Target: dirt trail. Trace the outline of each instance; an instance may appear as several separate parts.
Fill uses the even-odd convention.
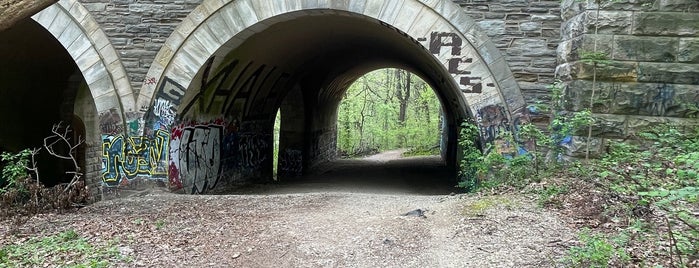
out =
[[[436,176],[441,176],[438,158],[425,158],[337,161],[326,171],[297,182],[249,187],[228,195],[191,196],[157,192],[121,199],[99,202],[76,213],[38,216],[23,228],[25,233],[41,230],[48,234],[72,228],[96,243],[119,237],[121,253],[133,259],[116,266],[122,267],[554,267],[565,250],[565,242],[573,238],[574,231],[553,214],[538,208],[532,198],[521,195],[481,197],[450,193],[454,189]]]

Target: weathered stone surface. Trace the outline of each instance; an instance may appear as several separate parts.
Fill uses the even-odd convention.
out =
[[[693,118],[683,118],[661,117],[639,116],[628,116],[627,121],[627,127],[625,135],[632,135],[646,131],[652,127],[659,126],[665,124],[669,124],[679,126],[681,132],[688,131],[694,128],[699,125],[699,119]]]
[[[613,53],[614,44],[613,40],[615,35],[592,35],[588,34],[581,37],[581,42],[578,47],[573,47],[571,53],[568,58],[578,60],[585,58],[587,54],[594,52],[606,54],[610,58]],[[574,46],[577,43],[573,43]]]
[[[538,56],[555,56],[556,54],[555,50],[548,48],[546,40],[529,38],[520,38],[513,40],[512,44],[507,51],[508,55]]]
[[[638,66],[638,82],[659,82],[679,84],[699,84],[699,69],[696,64],[670,63],[661,63],[641,62]]]
[[[635,35],[646,35],[669,36],[691,36],[699,34],[699,13],[660,12],[653,12],[651,13],[635,13],[633,16],[633,28],[632,33]]]
[[[524,22],[520,24],[520,30],[522,31],[529,32],[540,31],[541,29],[541,23],[537,22]]]
[[[484,30],[487,35],[490,36],[495,36],[505,34],[505,22],[501,20],[484,20],[478,22],[479,27]]]
[[[659,0],[659,9],[662,11],[675,11],[680,12],[695,13],[699,12],[699,1],[689,0]]]
[[[677,58],[679,62],[692,63],[699,63],[699,38],[680,38],[679,41],[678,57]]]
[[[584,34],[586,31],[585,23],[586,19],[586,13],[582,13],[573,17],[567,21],[563,23],[563,25],[561,28],[561,36],[563,40],[566,40],[574,38]]]
[[[631,32],[632,20],[632,16],[633,12],[627,11],[599,11],[599,15],[597,11],[587,11],[586,21],[587,33],[594,34],[628,34]]]
[[[594,158],[599,156],[603,153],[603,149],[604,139],[602,138],[592,137],[588,140],[586,136],[572,136],[572,140],[568,143],[563,145],[566,149],[565,155],[569,157],[578,158],[584,158],[586,155],[589,148],[589,156]],[[588,144],[590,145],[588,149]]]
[[[630,83],[596,82],[594,104],[591,110],[595,113],[626,115],[681,117],[689,118],[697,115],[696,110],[699,105],[699,85],[686,85],[651,83]],[[592,81],[576,80],[567,85],[565,96],[564,109],[572,111],[579,111],[590,108],[590,99],[592,92]]]
[[[657,5],[655,0],[616,0],[612,1],[602,1],[599,7],[602,10],[613,10],[636,11],[648,11],[657,10]],[[595,1],[587,1],[587,8],[591,10],[597,9],[598,7]]]
[[[633,82],[637,81],[638,73],[638,63],[634,62],[606,61],[608,62],[594,64],[590,62],[580,61],[573,63],[573,72],[572,76],[574,79],[591,80],[595,77],[599,81],[615,81],[620,82],[622,81]]]
[[[594,122],[592,126],[592,136],[596,137],[613,138],[620,138],[625,137],[626,131],[626,120],[627,116],[625,115],[596,114],[593,114]]]
[[[32,16],[47,7],[57,2],[57,0],[0,0],[0,32],[11,27],[21,20]]]
[[[580,14],[585,10],[584,6],[585,4],[579,1],[575,0],[564,0],[560,2],[561,10],[561,18],[565,21],[569,20],[574,17]]]
[[[677,38],[667,37],[630,36],[619,35],[614,37],[614,52],[607,55],[613,55],[612,59],[619,60],[647,61],[658,62],[672,62],[676,61],[679,42]]]

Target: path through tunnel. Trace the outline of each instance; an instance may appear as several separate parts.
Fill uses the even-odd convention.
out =
[[[390,170],[397,174],[404,174],[422,164],[428,167],[439,167],[443,175],[429,175],[424,179],[455,184],[455,171],[458,160],[457,128],[464,119],[473,119],[478,107],[494,106],[500,118],[510,116],[496,83],[507,75],[496,77],[466,38],[441,25],[437,17],[429,23],[433,10],[423,8],[425,21],[407,17],[408,25],[391,24],[363,14],[339,10],[305,10],[288,12],[265,19],[259,16],[247,22],[240,5],[215,13],[183,41],[178,39],[179,48],[172,57],[173,61],[165,66],[157,90],[153,90],[152,111],[145,120],[157,131],[172,125],[168,179],[172,190],[195,194],[210,193],[229,185],[259,184],[275,181],[273,162],[275,139],[273,132],[277,110],[281,115],[278,145],[278,182],[289,182],[310,176],[329,166],[345,170],[337,165],[338,109],[344,94],[352,83],[367,73],[384,68],[400,68],[418,76],[433,89],[440,103],[443,115],[441,156],[436,160],[416,161],[400,170],[383,162],[383,171]],[[502,58],[491,52],[486,60],[505,63]],[[475,106],[470,103],[467,94],[472,92]],[[486,52],[491,48],[476,39]],[[239,15],[230,21],[228,11]],[[406,32],[420,31],[417,37]],[[354,173],[371,168],[359,167]],[[225,30],[231,26],[240,30]]]
[[[271,194],[322,193],[360,193],[401,195],[405,194],[426,195],[442,195],[463,192],[463,188],[458,188],[451,179],[456,175],[452,169],[448,169],[440,156],[421,156],[401,157],[400,154],[405,150],[392,150],[362,158],[346,159],[337,159],[321,164],[311,172],[291,180],[268,183],[264,183],[218,189],[209,193],[214,194],[240,194],[244,195]]]

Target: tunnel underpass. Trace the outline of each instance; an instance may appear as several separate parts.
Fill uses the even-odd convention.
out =
[[[292,181],[310,174],[337,158],[338,108],[345,90],[362,75],[381,68],[402,68],[421,78],[436,92],[443,113],[441,157],[446,171],[454,172],[458,162],[458,135],[460,123],[468,119],[481,126],[480,145],[494,141],[500,131],[511,128],[511,112],[523,109],[524,101],[504,58],[478,26],[452,3],[429,3],[407,0],[398,2],[392,1],[316,2],[224,1],[195,12],[167,40],[147,74],[154,82],[144,84],[136,105],[149,108],[143,117],[143,135],[158,145],[169,135],[167,158],[154,154],[142,161],[151,162],[166,159],[167,164],[145,172],[153,179],[165,177],[171,191],[195,194],[206,194],[225,187],[274,182],[274,124],[277,111],[281,114],[278,153],[278,181]],[[160,154],[160,149],[150,151]]]
[[[247,38],[223,57],[212,56],[198,73],[200,90],[187,90],[178,108],[178,116],[187,122],[186,118],[225,118],[229,125],[215,132],[220,135],[229,130],[236,132],[229,142],[234,147],[252,150],[235,155],[226,150],[226,139],[223,137],[223,149],[220,153],[221,164],[218,168],[227,176],[256,183],[272,181],[271,143],[273,124],[277,109],[281,114],[279,145],[280,181],[312,173],[319,164],[336,159],[337,120],[338,106],[346,89],[362,75],[380,68],[395,67],[408,70],[419,76],[434,88],[443,107],[446,125],[444,138],[447,142],[442,153],[447,168],[455,167],[456,151],[456,124],[468,116],[458,92],[443,78],[450,76],[422,45],[393,28],[371,19],[347,13],[340,15],[313,15],[301,16],[271,25]],[[195,192],[203,194],[203,189],[210,189],[216,183],[207,180],[198,185],[194,183]],[[195,154],[186,154],[184,163]],[[184,177],[193,176],[198,174],[187,173]],[[182,140],[192,140],[188,136]]]

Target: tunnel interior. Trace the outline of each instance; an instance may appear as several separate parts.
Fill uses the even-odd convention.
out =
[[[0,135],[0,152],[17,153],[22,150],[42,148],[35,159],[41,181],[46,187],[67,181],[70,177],[65,171],[75,171],[72,162],[49,155],[43,146],[44,139],[52,135],[52,127],[60,122],[63,127],[70,126],[71,131],[65,136],[73,142],[77,141],[78,137],[84,138],[85,127],[81,119],[74,115],[74,105],[81,89],[89,94],[81,73],[74,61],[62,45],[47,31],[41,25],[28,18],[8,29],[0,32],[0,57],[3,61],[0,65]],[[80,146],[73,154],[84,170],[85,157],[84,146]],[[59,142],[52,147],[58,154],[67,155],[69,150],[68,145]]]
[[[312,173],[318,165],[336,158],[337,119],[338,107],[344,93],[352,83],[365,74],[381,68],[398,68],[406,70],[418,76],[433,88],[441,103],[445,119],[443,138],[446,142],[441,153],[447,169],[456,167],[456,139],[458,122],[470,116],[446,69],[420,43],[397,29],[373,19],[354,14],[305,14],[300,12],[275,23],[255,25],[240,34],[223,46],[215,55],[199,70],[177,109],[178,121],[185,122],[174,128],[172,145],[179,154],[170,157],[181,164],[192,161],[199,153],[189,145],[195,135],[203,136],[199,140],[210,139],[212,135],[221,137],[221,149],[210,162],[205,171],[193,171],[201,165],[181,165],[178,175],[182,181],[193,180],[192,193],[201,193],[215,186],[219,181],[246,182],[267,182],[272,180],[273,127],[277,110],[281,113],[279,145],[279,179],[284,179]],[[200,122],[226,122],[222,127],[208,127]],[[215,180],[210,179],[211,173],[217,173]],[[198,131],[192,122],[198,122]]]

